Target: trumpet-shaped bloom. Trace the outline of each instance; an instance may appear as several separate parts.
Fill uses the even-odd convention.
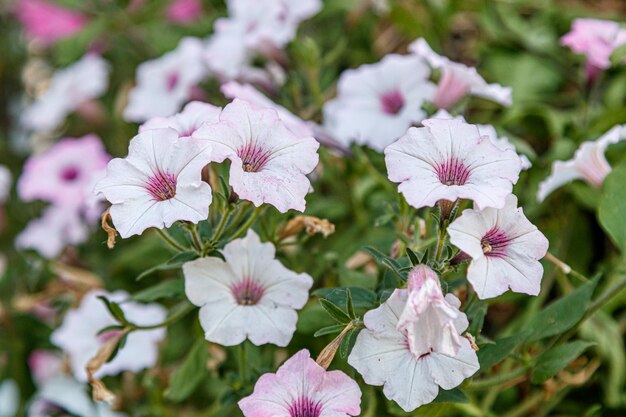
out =
[[[467,277],[480,299],[496,297],[509,289],[515,292],[538,295],[544,268],[538,260],[546,255],[549,243],[543,234],[524,216],[522,208],[517,208],[517,198],[511,194],[506,198],[506,204],[502,209],[488,208],[481,210],[468,209],[447,228],[451,243],[472,258],[467,271]]]
[[[590,70],[597,69],[606,69],[611,66],[611,62],[610,58],[617,47],[626,43],[626,29],[621,29],[618,22],[596,19],[583,18],[579,19],[575,19],[572,25],[571,31],[561,38],[561,44],[568,47],[575,52],[586,56],[588,65]]]
[[[427,113],[421,108],[424,101],[432,100],[436,88],[428,79],[430,70],[421,58],[414,56],[386,55],[379,63],[364,65],[358,68],[344,71],[338,83],[336,98],[329,101],[324,105],[324,126],[334,136],[346,145],[352,142],[368,145],[374,149],[381,151],[388,145],[405,133],[410,126],[423,120]]]
[[[309,352],[305,349],[298,352],[284,363],[275,374],[269,373],[262,375],[255,385],[254,393],[238,402],[245,417],[346,417],[360,414],[360,404],[361,394],[358,384],[341,371],[327,371],[310,358]]]
[[[68,355],[72,372],[76,379],[83,382],[87,380],[87,376],[85,368],[88,362],[98,351],[102,344],[116,335],[115,330],[107,331],[98,335],[100,330],[117,323],[98,296],[103,296],[110,300],[119,304],[127,319],[136,324],[145,326],[159,324],[166,318],[166,310],[158,304],[143,304],[127,301],[129,295],[121,290],[110,294],[100,290],[93,290],[86,294],[81,301],[80,306],[67,312],[61,326],[52,333],[51,341]],[[137,372],[155,365],[158,357],[158,343],[165,338],[165,328],[131,332],[128,336],[125,344],[111,361],[103,365],[95,374],[96,378],[117,374],[123,371]]]
[[[136,122],[142,122],[154,117],[166,117],[175,114],[185,102],[191,98],[192,89],[205,77],[207,70],[203,61],[203,42],[198,38],[186,37],[181,40],[176,49],[165,54],[159,58],[142,63],[137,69],[137,84],[129,94],[129,100],[123,114],[125,120]]]
[[[407,290],[398,289],[379,307],[365,314],[364,321],[366,328],[359,333],[354,347],[348,358],[348,363],[360,373],[367,384],[384,386],[383,391],[386,397],[397,402],[402,409],[408,412],[435,399],[440,387],[448,390],[460,385],[464,379],[474,374],[479,368],[477,356],[467,339],[459,336],[459,350],[454,354],[438,350],[442,345],[439,341],[444,338],[444,330],[436,324],[439,318],[424,314],[416,324],[416,334],[425,335],[425,339],[419,342],[429,349],[419,355],[422,349],[413,353],[409,347],[407,332],[398,329],[399,321],[407,307],[409,294]],[[467,320],[458,309],[460,302],[453,295],[446,295],[446,301],[455,308],[463,319],[454,321],[458,336],[467,328]]]
[[[193,137],[211,144],[213,161],[220,162],[228,158],[231,162],[230,169],[230,184],[240,198],[251,201],[257,207],[264,203],[271,204],[283,213],[290,209],[305,211],[305,197],[309,190],[310,183],[306,175],[313,171],[318,162],[317,150],[320,144],[309,136],[298,136],[288,129],[275,110],[260,108],[242,100],[236,99],[225,107],[220,116],[220,122],[215,124],[206,124],[194,133]]]
[[[87,54],[78,61],[69,66],[54,73],[47,90],[32,103],[21,115],[20,121],[26,128],[37,131],[48,131],[56,129],[64,120],[66,116],[78,108],[82,104],[105,93],[108,86],[108,80],[110,69],[109,64],[102,58],[95,54]]]
[[[498,84],[489,84],[480,76],[475,68],[467,66],[463,64],[454,62],[445,57],[435,53],[424,39],[420,38],[412,43],[409,47],[409,51],[423,58],[433,67],[441,70],[441,76],[433,102],[438,108],[449,109],[460,100],[467,95],[471,95],[491,100],[505,106],[510,106],[512,103],[512,92],[511,88],[502,86]]]
[[[608,146],[620,142],[626,138],[626,125],[619,125],[611,129],[596,141],[587,141],[581,144],[575,154],[573,159],[566,161],[555,161],[552,166],[552,170],[550,176],[540,184],[537,196],[540,202],[556,189],[568,183],[578,179],[585,181],[594,187],[599,188],[601,187],[606,177],[611,171],[611,167],[607,161],[605,156],[605,152]]]
[[[222,251],[225,261],[215,257],[205,257],[186,263],[183,268],[187,298],[194,304],[200,307],[200,320],[207,340],[227,346],[241,344],[246,338],[256,345],[270,343],[280,346],[286,346],[291,339],[296,328],[297,316],[296,310],[302,308],[308,299],[308,292],[313,282],[309,275],[302,273],[298,274],[284,267],[275,257],[275,247],[270,243],[262,243],[254,231],[250,230],[245,238],[235,240],[227,244]]]
[[[94,192],[103,194],[108,201],[112,203],[110,214],[115,227],[123,239],[138,234],[151,227],[161,228],[170,226],[175,222],[181,220],[197,223],[206,219],[212,198],[210,186],[201,180],[201,172],[203,167],[210,162],[210,148],[208,144],[184,138],[179,138],[178,132],[171,128],[146,130],[131,140],[128,157],[114,159],[108,164],[106,177],[97,183]]]
[[[48,1],[38,0],[17,0],[16,15],[24,27],[27,36],[37,41],[45,46],[49,46],[60,40],[71,36],[81,31],[88,23],[88,19],[83,15],[77,11],[65,8]]]
[[[65,206],[78,207],[82,206],[93,189],[87,188],[93,185],[94,178],[104,170],[111,157],[105,150],[101,141],[96,135],[90,134],[77,139],[67,138],[60,141],[43,153],[30,157],[25,164],[17,186],[18,195],[25,201],[30,201],[38,199]]]
[[[178,132],[179,137],[190,137],[205,123],[209,124],[218,122],[221,108],[214,106],[210,104],[197,101],[194,101],[187,104],[180,113],[174,115],[169,117],[158,117],[150,119],[139,127],[140,132],[147,130],[159,128],[172,128]]]
[[[458,120],[428,119],[423,122],[424,128],[410,128],[404,136],[385,149],[385,160],[390,180],[399,183],[399,191],[403,193],[408,203],[417,208],[433,205],[442,199],[453,202],[459,199],[472,199],[479,208],[504,206],[506,196],[511,193],[513,184],[517,182],[521,168],[520,158],[512,149],[502,150],[492,144],[487,136],[481,136],[477,127]]]

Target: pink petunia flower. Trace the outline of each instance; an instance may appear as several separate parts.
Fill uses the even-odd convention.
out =
[[[424,39],[420,38],[412,43],[409,47],[409,51],[423,58],[433,67],[441,70],[441,76],[433,102],[438,108],[449,109],[465,96],[470,95],[480,97],[491,100],[504,106],[510,106],[512,103],[512,91],[510,87],[504,87],[498,84],[488,84],[483,77],[479,75],[475,68],[467,66],[463,64],[454,62],[445,57],[435,53]]]
[[[459,199],[471,199],[479,208],[490,207],[502,208],[505,203],[505,197],[511,193],[513,185],[517,182],[521,168],[520,158],[512,149],[502,150],[492,144],[487,136],[481,136],[477,127],[458,120],[429,119],[422,122],[425,127],[419,128],[410,128],[404,136],[385,149],[385,160],[390,181],[399,183],[399,191],[403,193],[408,203],[414,207],[434,206],[440,200],[453,202]]]
[[[21,113],[20,121],[23,126],[29,129],[37,131],[50,131],[56,129],[64,120],[66,116],[79,108],[83,104],[91,99],[99,97],[105,93],[108,86],[110,66],[104,59],[95,54],[87,54],[78,61],[69,66],[54,73],[47,90]]]
[[[331,134],[347,146],[352,142],[368,145],[376,150],[381,151],[388,145],[405,133],[410,126],[423,120],[426,114],[421,107],[424,102],[432,99],[436,88],[428,79],[430,72],[423,60],[415,56],[392,55],[385,56],[379,63],[364,65],[356,69],[350,69],[343,72],[337,85],[337,97],[324,104],[324,126]]]
[[[245,417],[346,417],[360,414],[361,392],[357,383],[341,371],[326,371],[311,358],[307,350],[303,349],[286,361],[275,374],[269,373],[262,375],[256,383],[253,394],[239,401],[239,405]]]
[[[130,141],[128,157],[114,159],[108,164],[106,177],[97,183],[94,192],[103,194],[112,205],[110,211],[112,220],[121,237],[125,238],[138,234],[151,227],[162,228],[171,226],[174,222],[183,220],[195,223],[206,219],[212,199],[210,186],[201,180],[201,169],[211,161],[209,144],[179,137],[177,130],[169,128],[147,130],[140,133]]]
[[[264,203],[271,204],[283,213],[290,209],[305,211],[305,197],[309,190],[310,183],[306,175],[313,171],[318,162],[317,150],[320,144],[309,136],[299,136],[290,131],[281,120],[276,111],[272,109],[261,109],[242,100],[236,99],[225,107],[220,116],[220,122],[216,124],[206,124],[194,133],[193,137],[211,144],[213,161],[220,162],[228,158],[231,162],[229,183],[240,198],[251,201],[257,207]]]
[[[166,15],[169,22],[183,24],[189,24],[194,22],[199,19],[199,18],[202,13],[202,2],[199,0],[171,0],[167,7]]]
[[[596,141],[587,141],[581,144],[575,154],[573,159],[566,161],[555,161],[552,166],[552,170],[549,177],[540,183],[537,197],[540,202],[556,189],[568,183],[578,179],[584,180],[589,184],[596,188],[600,188],[606,177],[611,171],[611,167],[607,161],[605,156],[605,152],[608,146],[623,141],[626,137],[626,125],[618,125],[611,129]]]
[[[69,138],[63,139],[44,152],[30,157],[25,164],[22,174],[18,180],[17,189],[19,197],[25,201],[42,200],[67,207],[79,208],[83,205],[91,191],[88,187],[93,184],[94,178],[100,174],[104,169],[111,158],[104,148],[100,138],[93,134],[89,134],[80,138]]]
[[[161,128],[172,128],[178,132],[179,137],[190,137],[205,123],[210,124],[218,122],[221,108],[214,106],[210,104],[197,101],[194,101],[187,104],[180,113],[174,115],[169,117],[156,117],[149,120],[139,127],[139,132],[152,129]]]
[[[98,296],[103,296],[112,301],[119,303],[127,319],[136,324],[145,326],[159,324],[166,318],[166,310],[158,304],[144,304],[128,301],[129,295],[121,290],[110,294],[100,290],[92,290],[83,297],[79,307],[67,312],[61,326],[52,333],[51,341],[68,355],[72,372],[75,378],[83,382],[87,380],[87,376],[85,368],[88,362],[97,352],[102,344],[115,335],[115,330],[97,334],[101,330],[117,323]],[[123,371],[137,372],[155,365],[158,357],[158,343],[164,339],[166,333],[164,327],[155,329],[135,331],[130,333],[125,344],[111,361],[105,364],[94,374],[98,378],[109,375],[115,375]]]
[[[136,71],[137,84],[129,94],[129,101],[123,113],[125,121],[142,122],[154,117],[166,117],[175,114],[185,102],[191,98],[193,88],[206,76],[207,71],[202,56],[204,47],[201,39],[189,37],[181,39],[176,49],[165,54],[159,58],[140,64]]]
[[[544,268],[538,260],[546,255],[549,243],[545,237],[524,215],[522,208],[517,208],[517,198],[511,194],[506,199],[506,204],[502,209],[488,208],[482,210],[470,209],[464,210],[461,216],[451,223],[447,230],[452,244],[471,257],[471,261],[466,276],[480,299],[496,297],[510,289],[515,292],[538,295]]]
[[[71,36],[81,31],[89,23],[89,19],[85,16],[77,11],[62,7],[52,2],[40,0],[18,0],[16,10],[17,17],[24,27],[27,36],[39,42],[45,46],[50,46],[58,41]]]
[[[384,385],[383,392],[386,397],[396,402],[406,413],[434,400],[438,394],[439,387],[449,390],[461,384],[463,380],[474,374],[480,368],[477,357],[467,338],[459,337],[460,347],[455,354],[439,351],[442,345],[440,341],[445,338],[444,329],[439,326],[439,316],[423,313],[416,325],[416,334],[423,335],[424,340],[419,340],[422,348],[414,354],[409,347],[407,332],[398,329],[399,321],[407,305],[409,294],[407,290],[397,289],[383,305],[365,314],[364,321],[366,328],[359,333],[353,349],[348,358],[348,363],[360,373],[367,384],[377,386]],[[455,320],[456,334],[460,335],[467,327],[467,320],[464,314],[458,310],[460,303],[454,296],[448,295],[446,299],[458,312],[460,319]]]
[[[42,385],[50,380],[55,376],[61,373],[63,365],[63,360],[59,353],[49,350],[39,349],[33,351],[28,358],[28,363],[34,382],[38,385]]]
[[[302,308],[308,299],[308,292],[313,282],[312,278],[303,272],[299,274],[284,267],[275,257],[275,247],[270,243],[262,243],[254,231],[250,230],[245,238],[235,240],[227,244],[222,251],[225,261],[215,257],[205,257],[184,264],[185,288],[188,299],[194,304],[200,307],[200,321],[205,332],[205,338],[209,341],[227,346],[237,345],[248,339],[255,345],[270,343],[280,346],[287,346],[296,329],[297,315],[296,310]]]

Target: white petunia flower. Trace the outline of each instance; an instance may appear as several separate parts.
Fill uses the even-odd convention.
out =
[[[219,115],[222,109],[211,104],[197,101],[194,101],[187,104],[181,112],[169,117],[156,117],[149,120],[139,127],[139,132],[152,129],[163,128],[172,128],[178,132],[179,137],[191,137],[204,123],[215,123],[219,121]]]
[[[474,374],[479,368],[477,356],[467,339],[459,337],[460,346],[457,352],[451,355],[438,350],[443,330],[431,321],[430,317],[426,316],[418,322],[416,332],[427,336],[421,343],[427,348],[425,352],[418,355],[410,350],[406,333],[398,329],[399,320],[405,310],[409,295],[407,290],[397,289],[383,305],[365,314],[364,321],[366,328],[359,333],[353,349],[348,358],[348,363],[360,373],[367,384],[379,386],[383,385],[383,392],[386,397],[396,402],[406,413],[434,400],[438,394],[439,387],[449,390],[461,384],[463,380]],[[467,318],[455,321],[456,332],[459,336],[467,328]],[[448,295],[445,300],[457,310],[461,303],[454,296]],[[459,310],[459,316],[465,317]]]
[[[6,166],[0,164],[0,205],[6,202],[10,193],[11,188],[13,179],[11,172]]]
[[[280,346],[287,346],[296,329],[297,315],[296,310],[302,308],[308,299],[308,292],[313,282],[312,278],[304,273],[296,273],[284,267],[275,257],[275,247],[270,243],[262,243],[254,231],[250,230],[245,238],[235,240],[226,245],[222,251],[225,261],[215,257],[205,257],[186,263],[183,267],[186,294],[191,302],[200,307],[200,320],[207,340],[227,346],[238,345],[247,338],[255,345],[270,343]]]
[[[179,133],[172,128],[145,130],[130,141],[128,157],[112,159],[107,168],[107,175],[96,184],[95,192],[103,194],[112,205],[110,212],[115,227],[123,239],[138,234],[151,227],[162,228],[171,226],[174,222],[182,220],[196,223],[207,218],[212,198],[210,186],[201,180],[201,172],[204,166],[210,162],[210,145],[206,142],[201,142],[186,138],[179,138]]]
[[[408,203],[414,207],[434,206],[440,200],[453,202],[459,199],[472,199],[479,208],[504,206],[506,196],[511,193],[513,185],[517,182],[521,168],[520,158],[512,149],[502,150],[492,144],[487,136],[482,136],[477,127],[458,120],[429,119],[422,122],[423,128],[410,128],[404,136],[385,149],[385,160],[390,181],[399,183],[399,191],[403,193]]]
[[[544,268],[538,260],[546,255],[549,243],[543,234],[524,216],[522,208],[517,208],[517,198],[511,194],[506,199],[506,204],[502,209],[488,208],[481,210],[466,209],[448,228],[450,242],[472,258],[466,275],[480,299],[496,297],[509,289],[515,292],[538,295]]]

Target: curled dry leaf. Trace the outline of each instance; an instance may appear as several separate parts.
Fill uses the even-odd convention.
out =
[[[306,233],[311,236],[317,234],[322,234],[325,239],[327,237],[335,231],[335,226],[326,219],[322,219],[312,216],[299,215],[289,221],[281,233],[280,238],[282,240],[300,233],[301,231],[306,230]]]
[[[348,332],[354,328],[352,325],[347,325],[338,336],[334,339],[321,351],[316,360],[317,363],[326,370],[332,362],[336,353],[339,348],[342,341]]]
[[[115,401],[115,395],[105,386],[103,382],[96,378],[94,375],[108,360],[114,352],[120,341],[128,332],[128,330],[124,330],[114,335],[102,345],[94,357],[89,360],[86,366],[88,381],[92,388],[92,396],[95,401],[104,401],[111,404]]]
[[[101,226],[103,230],[107,233],[107,247],[110,249],[114,248],[115,245],[117,232],[115,228],[109,224],[109,220],[111,220],[110,212],[110,208],[107,209],[103,214],[101,218]]]

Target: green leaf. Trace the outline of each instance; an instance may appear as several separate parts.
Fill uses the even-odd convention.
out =
[[[128,323],[124,313],[120,306],[115,302],[108,300],[105,296],[100,296],[96,297],[103,302],[110,313],[118,322],[123,323]]]
[[[477,353],[481,369],[486,370],[499,363],[507,357],[531,332],[529,329],[520,333],[507,337],[496,340],[495,343],[488,344],[480,347],[480,349]]]
[[[420,264],[420,260],[419,260],[417,255],[411,249],[407,247],[406,249],[406,253],[413,267]]]
[[[531,342],[545,338],[561,334],[568,330],[578,323],[586,311],[599,278],[599,276],[590,282],[579,287],[562,298],[554,302],[545,308],[534,317],[529,323],[527,328],[535,330],[533,332],[526,341]]]
[[[624,221],[624,213],[626,213],[626,187],[623,186],[626,182],[626,160],[618,164],[606,178],[603,187],[602,195],[600,199],[598,214],[600,224],[610,237],[613,242],[623,251],[626,249],[626,225]]]
[[[316,331],[313,336],[318,337],[329,334],[333,334],[341,332],[345,327],[345,325],[341,324],[337,324],[339,325],[335,325],[324,327]]]
[[[531,375],[531,382],[537,384],[542,383],[553,376],[559,371],[567,366],[584,352],[590,346],[594,344],[586,341],[579,340],[555,347],[541,354],[537,359]]]
[[[183,264],[189,261],[196,259],[198,256],[196,252],[188,251],[186,252],[182,252],[177,254],[164,263],[153,267],[143,272],[137,276],[136,281],[139,281],[155,272],[160,271],[169,270],[173,270],[181,268]]]
[[[626,44],[622,44],[615,49],[611,55],[610,58],[612,65],[615,66],[622,64],[626,59]]]
[[[440,389],[437,396],[433,402],[438,403],[468,403],[469,401],[466,393],[457,387],[449,390]]]
[[[338,322],[346,324],[352,320],[344,311],[334,304],[326,299],[322,298],[319,301],[322,306],[331,317]]]
[[[357,316],[356,316],[350,289],[346,287],[346,303],[348,315],[349,315],[351,319],[356,319]]]
[[[206,365],[208,358],[208,352],[205,340],[197,340],[189,352],[181,365],[175,370],[170,379],[169,386],[165,393],[166,398],[172,401],[177,402],[183,401],[190,396],[207,375]]]
[[[347,309],[348,307],[346,303],[348,290],[350,291],[350,295],[355,309],[370,309],[377,305],[377,294],[374,292],[365,288],[359,287],[348,287],[346,288],[321,288],[313,292],[314,295],[328,300],[341,308]]]
[[[362,328],[354,328],[347,333],[341,341],[339,349],[340,357],[343,359],[347,358],[355,343],[357,336],[361,329]]]
[[[152,302],[160,299],[169,298],[180,298],[185,295],[184,288],[184,280],[180,278],[163,281],[155,285],[136,293],[132,296],[132,300],[140,302]]]

